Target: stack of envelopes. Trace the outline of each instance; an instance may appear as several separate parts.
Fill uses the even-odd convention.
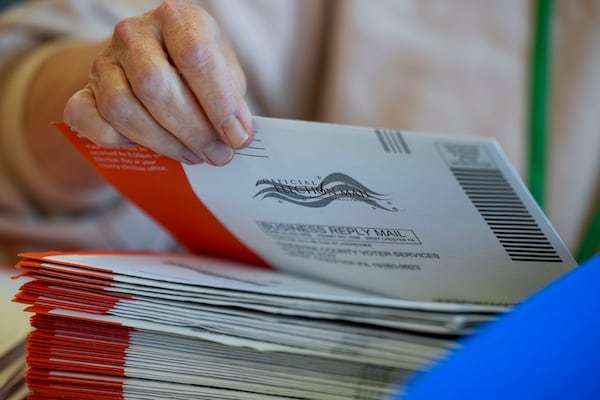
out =
[[[30,399],[151,399],[168,397],[174,399],[380,399],[391,393],[398,384],[457,344],[455,340],[506,309],[494,306],[447,304],[386,298],[288,275],[271,270],[239,265],[221,260],[178,254],[47,253],[27,255],[18,265],[28,279],[14,300],[29,305],[34,329],[29,338],[27,382],[31,391]]]

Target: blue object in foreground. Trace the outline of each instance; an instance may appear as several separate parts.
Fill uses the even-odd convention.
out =
[[[404,395],[398,394],[394,400],[477,399],[493,400],[498,399],[600,399],[600,256],[596,256],[535,294],[500,319],[485,326],[478,332],[464,341],[464,346],[450,355],[427,372],[418,375],[408,382]]]

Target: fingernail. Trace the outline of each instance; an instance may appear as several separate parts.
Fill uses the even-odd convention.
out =
[[[203,153],[210,163],[214,165],[221,166],[227,164],[233,157],[234,153],[233,149],[226,145],[220,141],[216,141],[212,147],[204,151]]]
[[[232,115],[223,122],[222,127],[224,133],[229,144],[233,148],[238,148],[243,145],[246,141],[248,139],[249,135],[244,129],[238,118]]]
[[[204,161],[203,159],[188,149],[185,149],[182,154],[181,157],[181,161],[186,164],[193,165],[203,163]]]

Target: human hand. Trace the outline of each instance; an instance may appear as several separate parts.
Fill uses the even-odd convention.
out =
[[[188,164],[206,162],[213,165],[225,165],[232,159],[234,150],[246,147],[252,140],[252,117],[244,97],[246,89],[245,76],[230,44],[212,17],[198,5],[186,0],[169,0],[145,14],[121,21],[116,25],[109,46],[94,60],[88,85],[73,95],[66,104],[63,116],[68,125],[97,144],[103,146],[120,146],[136,143]]]

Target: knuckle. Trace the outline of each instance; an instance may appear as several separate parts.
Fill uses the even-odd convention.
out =
[[[127,139],[118,132],[111,126],[98,125],[95,111],[97,102],[94,99],[93,93],[89,88],[85,88],[73,95],[66,103],[63,114],[63,119],[69,126],[80,134],[86,137],[99,146],[108,147],[115,147],[127,142]]]
[[[177,60],[178,58],[180,68],[186,71],[198,72],[201,71],[211,71],[214,67],[216,49],[213,43],[206,39],[202,38],[190,38],[181,42],[177,50]]]
[[[163,104],[168,103],[168,99],[170,92],[169,86],[163,72],[158,66],[148,63],[140,64],[130,78],[130,81],[132,89],[135,94],[143,104],[156,103]]]
[[[182,2],[180,1],[169,0],[165,0],[155,9],[155,13],[160,17],[164,19],[175,18],[179,15],[182,4]]]
[[[132,44],[136,39],[136,33],[139,26],[138,20],[134,17],[130,17],[122,20],[116,23],[113,30],[113,44],[119,46],[124,46],[126,47]]]
[[[91,67],[91,76],[92,78],[99,75],[102,71],[104,68],[105,62],[102,56],[100,56],[93,59]]]
[[[153,11],[162,21],[172,22],[179,24],[183,21],[192,21],[196,24],[203,25],[211,22],[211,16],[201,5],[191,2],[188,0],[165,0]]]
[[[130,101],[129,97],[117,88],[113,88],[111,87],[104,90],[96,96],[98,111],[101,116],[112,124],[117,125],[122,125],[126,124],[130,115]]]
[[[169,52],[174,62],[181,71],[191,73],[200,72],[214,67],[219,49],[220,30],[216,22],[208,12],[200,5],[189,1],[171,0],[162,3],[155,11],[158,19],[160,19],[163,30],[167,31],[175,44],[169,48]]]
[[[91,66],[89,78],[91,82],[95,84],[102,79],[104,75],[112,66],[112,64],[106,56],[100,55],[92,60],[92,64]]]

